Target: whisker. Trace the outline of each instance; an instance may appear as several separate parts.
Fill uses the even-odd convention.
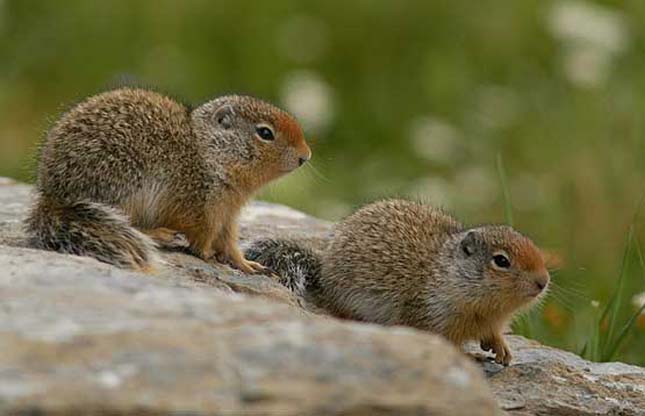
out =
[[[571,290],[578,290],[579,292],[583,292],[587,287],[586,282],[580,281],[575,278],[567,280],[567,284]]]
[[[566,311],[571,313],[575,312],[576,308],[574,304],[571,300],[552,290],[547,294],[543,297],[544,302],[552,301],[557,304],[563,307]]]
[[[328,183],[329,183],[332,181],[324,175],[315,167],[313,163],[309,162],[307,164],[311,172],[312,172],[320,179]]]
[[[564,295],[569,296],[581,301],[592,301],[588,294],[582,291],[572,287],[564,286],[564,285],[554,281],[552,281],[552,287]]]

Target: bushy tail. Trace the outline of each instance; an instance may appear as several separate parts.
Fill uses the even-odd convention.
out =
[[[156,254],[155,244],[150,238],[133,228],[125,217],[113,208],[103,204],[85,201],[61,204],[41,195],[33,207],[26,221],[26,228],[31,246],[71,254],[93,257],[103,262],[126,268],[148,270]]]
[[[304,297],[306,293],[311,293],[317,286],[321,268],[321,260],[320,256],[310,249],[301,245],[295,241],[278,239],[266,239],[253,242],[245,251],[245,257],[249,260],[256,261],[278,273],[281,279],[280,282],[296,294]]]

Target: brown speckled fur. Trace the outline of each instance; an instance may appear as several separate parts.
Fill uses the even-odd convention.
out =
[[[255,191],[268,182],[298,167],[302,159],[309,160],[310,152],[298,123],[287,113],[261,100],[245,96],[225,96],[207,102],[191,111],[181,104],[156,92],[140,89],[123,88],[90,97],[67,112],[49,131],[42,149],[37,180],[38,199],[26,224],[33,246],[94,257],[122,267],[148,268],[154,255],[153,238],[165,237],[174,230],[185,234],[193,251],[204,259],[215,258],[248,272],[263,270],[261,265],[245,260],[237,246],[237,216],[242,206]],[[270,126],[275,133],[275,141],[263,141],[256,134],[255,129],[258,122]],[[145,230],[149,237],[136,229]]]
[[[253,253],[252,258],[260,259],[283,273],[298,270],[309,282],[296,282],[291,286],[310,288],[306,294],[318,306],[339,317],[392,325],[405,325],[440,334],[457,345],[469,340],[479,340],[483,349],[495,351],[497,362],[507,365],[512,358],[502,332],[516,311],[533,303],[546,289],[549,278],[541,252],[530,240],[508,226],[494,225],[467,228],[445,212],[420,203],[402,200],[388,200],[367,205],[335,226],[333,240],[322,256],[316,259],[311,251],[299,248],[299,256],[293,256],[294,243],[286,241],[257,241],[247,253]],[[493,264],[493,255],[505,252],[512,267],[502,270]],[[470,254],[465,251],[465,246],[469,246]]]

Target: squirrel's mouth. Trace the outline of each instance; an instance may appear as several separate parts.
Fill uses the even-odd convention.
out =
[[[292,172],[298,169],[299,167],[300,166],[296,166],[286,169],[282,169],[279,171],[281,175],[282,174],[287,174]]]
[[[536,285],[531,287],[531,288],[527,290],[527,297],[529,298],[536,299],[545,294],[548,288],[548,285],[542,286],[540,286]]]
[[[548,290],[550,279],[549,273],[545,271],[544,273],[539,273],[531,276],[531,280],[527,291],[530,297],[537,298],[543,294]]]

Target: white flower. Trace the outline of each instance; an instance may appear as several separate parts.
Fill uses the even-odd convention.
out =
[[[623,15],[617,11],[599,5],[577,0],[568,0],[555,3],[550,12],[548,21],[549,28],[556,37],[565,41],[587,44],[611,52],[620,52],[626,48],[628,40]]]
[[[613,58],[628,47],[628,35],[624,16],[619,12],[606,7],[575,0],[568,0],[555,3],[549,14],[547,24],[553,35],[563,43],[563,70],[566,77],[573,83],[581,87],[595,87],[600,85],[608,78]]]
[[[640,292],[642,293],[636,294],[632,297],[632,303],[636,309],[642,308],[644,304],[645,306],[645,292]],[[645,310],[641,312],[641,314],[645,314]]]
[[[409,138],[411,145],[417,154],[433,162],[448,164],[454,162],[458,157],[461,150],[461,135],[457,128],[450,124],[437,118],[428,116],[423,116],[415,119],[411,122]]]
[[[315,133],[319,133],[326,128],[333,119],[334,107],[331,88],[317,73],[310,71],[296,71],[289,74],[285,80],[282,89],[282,100],[287,110],[293,114],[300,122],[306,130]]]

